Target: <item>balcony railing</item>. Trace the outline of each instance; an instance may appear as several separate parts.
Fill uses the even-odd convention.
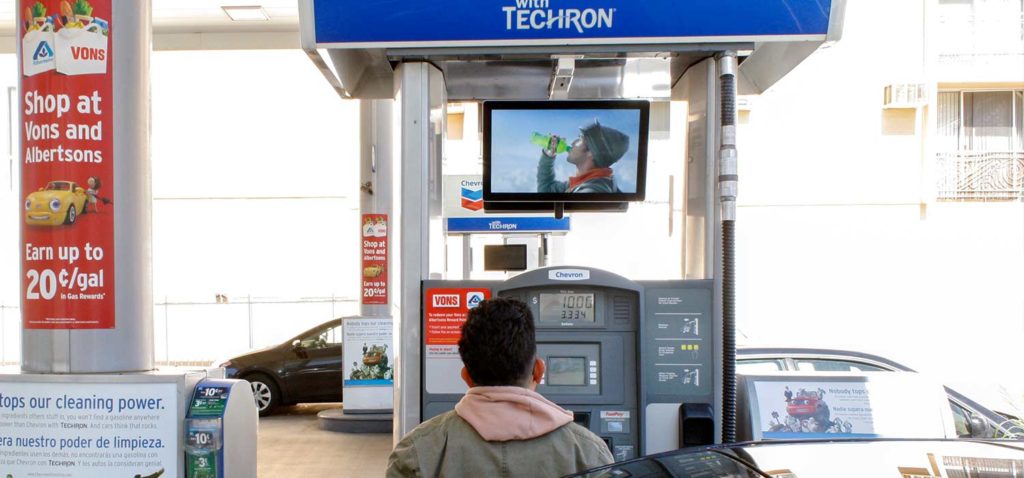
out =
[[[936,159],[937,199],[941,201],[1024,201],[1024,152],[962,152],[938,153]]]
[[[947,65],[1007,60],[1016,61],[1017,57],[1024,55],[1024,14],[1003,15],[969,15],[944,17],[940,18],[936,34],[938,62]]]

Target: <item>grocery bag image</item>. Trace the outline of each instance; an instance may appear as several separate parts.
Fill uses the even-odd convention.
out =
[[[75,0],[73,4],[63,0],[60,5],[63,26],[56,34],[56,68],[58,72],[67,75],[102,74],[107,72],[109,25],[107,21],[92,16],[93,8],[86,0]]]
[[[25,76],[31,76],[55,69],[54,25],[51,18],[47,16],[46,8],[41,2],[36,2],[33,6],[24,8],[24,20],[25,33],[22,40],[23,62],[23,71]]]
[[[106,73],[107,67],[108,38],[99,31],[98,27],[88,28],[73,28],[67,26],[56,33],[56,68],[58,72],[67,75],[100,74]]]

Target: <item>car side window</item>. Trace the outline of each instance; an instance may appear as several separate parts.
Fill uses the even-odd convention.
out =
[[[339,325],[305,337],[301,341],[301,347],[308,349],[318,349],[341,345],[342,340],[341,333],[341,326]]]
[[[822,359],[794,359],[798,371],[831,371],[854,372],[865,372],[888,371],[880,367],[859,362],[842,360]]]
[[[736,365],[736,372],[739,373],[753,374],[769,372],[782,371],[786,369],[783,361],[779,359],[738,359]]]
[[[970,419],[971,413],[950,400],[950,406],[953,413],[955,429],[958,437],[964,438],[965,437],[971,437],[970,424]]]

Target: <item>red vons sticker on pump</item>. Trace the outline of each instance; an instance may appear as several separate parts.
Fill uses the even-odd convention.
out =
[[[24,201],[21,218],[22,290],[23,326],[27,329],[107,329],[115,327],[114,226],[115,197],[113,144],[112,41],[111,0],[18,0],[17,6],[21,56],[19,109],[21,116],[21,189]]]
[[[481,288],[444,288],[440,289],[427,289],[425,299],[425,320],[424,333],[426,345],[456,345],[461,336],[461,329],[468,317],[468,312],[482,301],[491,298],[491,293],[489,289]]]

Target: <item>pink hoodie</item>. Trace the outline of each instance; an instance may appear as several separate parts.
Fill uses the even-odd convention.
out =
[[[544,435],[572,421],[573,414],[533,391],[518,386],[499,386],[491,387],[479,386],[471,388],[455,407],[456,413],[467,422],[487,441],[527,440]]]

